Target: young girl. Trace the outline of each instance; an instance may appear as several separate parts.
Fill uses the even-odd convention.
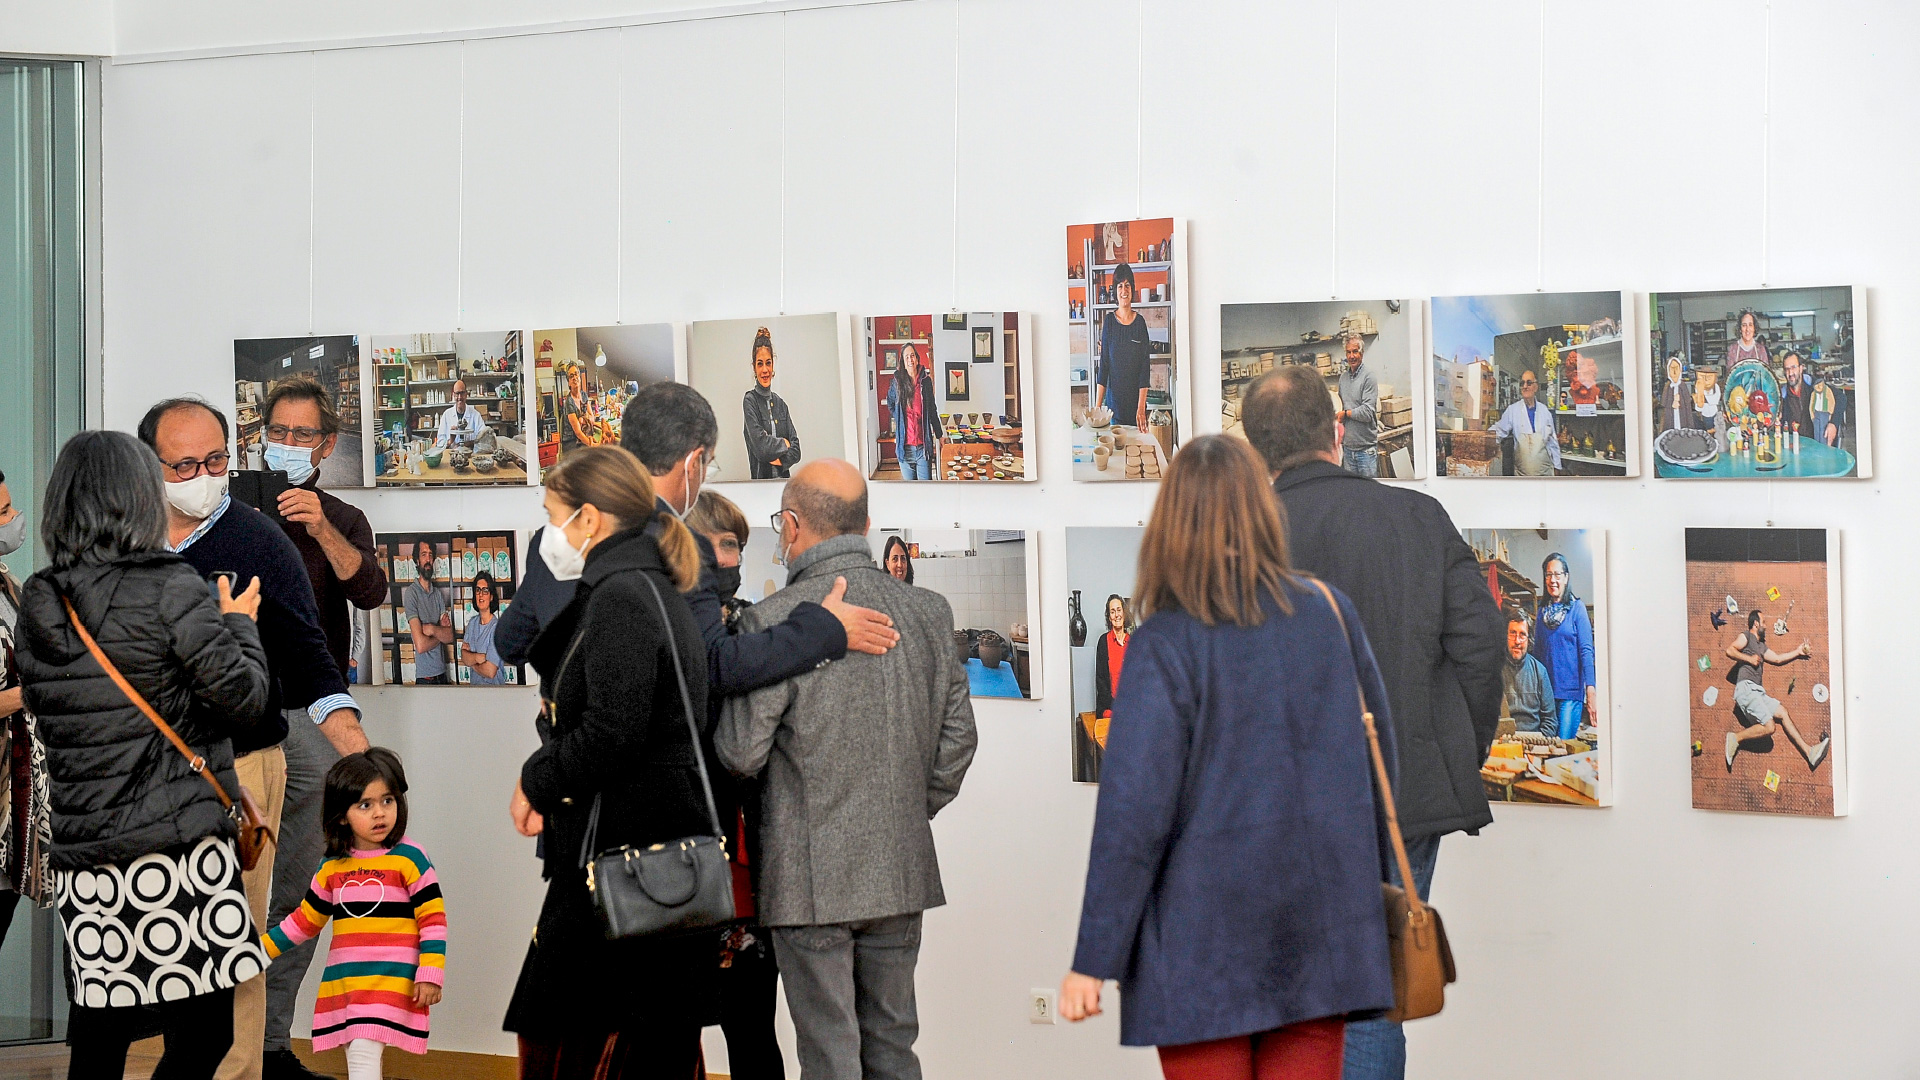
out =
[[[316,935],[332,919],[334,932],[315,1008],[312,1033],[314,1052],[345,1045],[350,1080],[380,1080],[383,1045],[391,1044],[418,1055],[427,1052],[429,1008],[441,1000],[445,958],[446,918],[437,878],[426,854],[407,835],[406,781],[400,760],[391,750],[375,747],[341,758],[326,775],[323,808],[327,860],[320,867],[301,906],[262,939],[267,954],[274,958]]]

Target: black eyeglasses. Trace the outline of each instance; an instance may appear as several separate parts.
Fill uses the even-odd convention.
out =
[[[223,450],[209,455],[203,459],[184,459],[173,462],[162,462],[164,468],[168,469],[181,481],[193,479],[203,471],[209,476],[220,476],[226,473],[232,456]]]
[[[790,510],[784,509],[774,513],[771,517],[771,527],[777,534],[782,532],[784,528],[784,518],[788,515],[794,512]],[[797,524],[797,514],[795,518]]]
[[[264,430],[269,440],[284,444],[289,444],[305,448],[316,446],[329,433],[322,429],[309,427],[292,427],[280,424],[268,424]]]

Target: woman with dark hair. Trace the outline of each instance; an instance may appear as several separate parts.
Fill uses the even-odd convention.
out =
[[[212,785],[238,801],[231,736],[257,723],[268,698],[266,659],[254,621],[259,602],[258,578],[236,597],[224,575],[210,588],[179,556],[164,549],[168,533],[160,463],[132,435],[86,430],[68,440],[53,468],[45,498],[43,537],[50,564],[25,584],[20,657],[26,703],[38,717],[47,746],[53,813],[53,886],[65,927],[71,996],[69,1078],[120,1078],[130,1042],[157,1020],[167,1042],[157,1076],[210,1079],[233,1040],[233,987],[260,974],[266,964],[242,885],[235,824]],[[131,695],[150,705],[192,750],[192,759],[171,745]],[[93,652],[96,647],[125,681],[126,691]]]
[[[19,899],[23,896],[39,906],[51,905],[49,852],[52,842],[46,757],[37,719],[25,706],[15,654],[22,597],[20,587],[5,565],[0,562],[0,746],[16,752],[0,754],[0,943],[4,941]],[[0,472],[0,556],[10,555],[25,544],[27,518],[14,504],[4,472]]]
[[[775,365],[775,356],[768,327],[756,329],[751,351],[752,367],[755,383],[743,396],[744,432],[752,479],[788,478],[791,467],[801,460],[801,446],[786,403],[772,388]]]
[[[471,585],[476,616],[466,621],[460,653],[461,662],[470,669],[470,685],[497,686],[505,684],[506,665],[494,645],[493,638],[501,601],[499,587],[490,573],[482,572],[476,574]]]
[[[938,400],[928,364],[922,362],[917,345],[910,342],[901,347],[900,372],[892,379],[888,390],[887,405],[892,420],[896,455],[900,465],[903,480],[931,480],[939,478],[941,467],[939,449],[943,434],[938,415]]]
[[[1583,603],[1571,592],[1569,564],[1565,556],[1555,551],[1543,560],[1542,571],[1547,601],[1537,610],[1537,627],[1532,651],[1548,671],[1555,700],[1557,735],[1562,739],[1574,739],[1585,717],[1592,716],[1596,708],[1597,686],[1593,632]]]
[[[1121,1043],[1157,1046],[1165,1077],[1336,1080],[1341,1075],[1345,1018],[1389,1009],[1394,993],[1380,885],[1385,876],[1366,730],[1355,688],[1360,686],[1379,726],[1390,730],[1383,686],[1356,611],[1341,593],[1291,571],[1286,534],[1263,461],[1243,439],[1215,434],[1194,440],[1176,455],[1142,539],[1135,603],[1147,618],[1134,635],[1103,765],[1077,949],[1059,996],[1059,1014],[1073,1022],[1099,1012],[1104,979],[1123,983]],[[1392,732],[1380,730],[1381,751],[1393,762]]]
[[[1740,312],[1737,322],[1737,337],[1727,347],[1726,368],[1729,374],[1737,364],[1748,361],[1767,364],[1771,358],[1766,343],[1757,338],[1757,313],[1749,308]]]
[[[584,861],[625,844],[641,848],[713,831],[702,783],[701,751],[689,729],[675,668],[681,669],[696,718],[707,712],[706,644],[682,593],[697,584],[701,570],[696,540],[677,516],[659,510],[651,476],[626,450],[605,445],[578,450],[547,473],[542,557],[557,579],[578,581],[572,601],[540,634],[530,652],[546,707],[538,722],[542,746],[524,763],[509,806],[516,827],[525,836],[543,835],[547,893],[503,1026],[519,1035],[522,1080],[670,1078],[680,1080],[695,1074],[702,1026],[718,1019],[715,938],[706,933],[609,941],[594,907]]]
[[[1145,318],[1133,308],[1136,288],[1132,268],[1123,261],[1111,271],[1111,289],[1117,309],[1103,314],[1100,332],[1100,353],[1094,401],[1111,409],[1115,424],[1134,423],[1143,435],[1148,431],[1146,400],[1150,383],[1152,342]]]
[[[889,535],[883,549],[883,567],[889,575],[907,585],[912,585],[914,580],[914,571],[909,546],[900,535]]]
[[[1096,698],[1095,708],[1098,717],[1111,718],[1115,690],[1122,674],[1124,660],[1133,628],[1133,622],[1125,600],[1117,594],[1110,594],[1105,605],[1105,618],[1108,629],[1101,637],[1096,652],[1095,694]]]

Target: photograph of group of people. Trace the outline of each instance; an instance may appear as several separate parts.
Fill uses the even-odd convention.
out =
[[[525,671],[503,661],[493,635],[515,592],[516,535],[513,531],[376,533],[376,551],[389,580],[390,599],[378,612],[382,649],[381,682],[410,686],[439,685],[498,686],[525,683]]]
[[[1439,297],[1432,299],[1431,334],[1437,471],[1449,476],[1630,476],[1638,473],[1635,415],[1626,405],[1635,399],[1636,369],[1626,361],[1623,294],[1616,291]]]
[[[1856,339],[1854,289],[1839,287],[1651,294],[1649,304],[1656,473],[1662,478],[1788,478],[1870,476],[1865,341]]]
[[[1066,237],[1066,311],[1069,334],[1070,417],[1073,425],[1073,479],[1081,481],[1160,479],[1180,442],[1180,424],[1187,408],[1181,367],[1185,329],[1185,223],[1173,217],[1069,226]]]
[[[1025,355],[1029,339],[1018,311],[879,316],[863,320],[866,376],[862,427],[868,474],[871,480],[1023,481],[1035,478],[1028,466],[1024,425],[1025,403],[1032,394],[1032,361]]]
[[[1466,529],[1461,532],[1478,561],[1490,595],[1504,616],[1506,657],[1502,673],[1503,697],[1495,739],[1481,772],[1489,799],[1499,802],[1586,806],[1611,805],[1611,718],[1607,703],[1607,642],[1605,616],[1605,534],[1597,530],[1537,529],[1498,530]]]
[[[1692,743],[1692,800],[1695,808],[1825,816],[1846,814],[1847,766],[1841,678],[1838,539],[1834,529],[1686,529],[1686,609]]]
[[[972,697],[1036,699],[1042,695],[1041,658],[1031,634],[1029,613],[1037,602],[1038,546],[1032,534],[1024,531],[958,528],[874,528],[866,534],[875,564],[898,581],[938,593],[951,605],[954,621],[954,647],[967,674]],[[777,537],[771,528],[756,528],[739,555],[739,586],[735,595],[749,606],[785,587],[788,572],[776,561]]]
[[[625,325],[534,330],[529,333],[533,347],[535,410],[538,417],[537,458],[542,473],[574,450],[585,446],[619,445],[621,419],[626,403],[644,386],[683,377],[685,340],[682,326],[671,323],[641,323]]]
[[[1222,304],[1220,318],[1222,431],[1241,435],[1240,397],[1253,380],[1279,366],[1309,366],[1325,379],[1335,410],[1343,468],[1362,476],[1407,479],[1420,475],[1413,451],[1413,380],[1416,373],[1414,327],[1417,300]]]
[[[1076,783],[1098,783],[1115,694],[1136,620],[1131,600],[1143,531],[1140,527],[1091,527],[1067,529],[1067,587],[1071,594],[1067,616],[1072,659],[1071,778]]]

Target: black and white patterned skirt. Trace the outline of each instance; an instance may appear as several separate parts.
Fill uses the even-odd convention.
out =
[[[241,869],[233,840],[210,836],[120,864],[56,872],[54,886],[63,921],[76,1005],[95,1008],[154,1004],[232,988],[262,972],[266,963],[242,885]]]

